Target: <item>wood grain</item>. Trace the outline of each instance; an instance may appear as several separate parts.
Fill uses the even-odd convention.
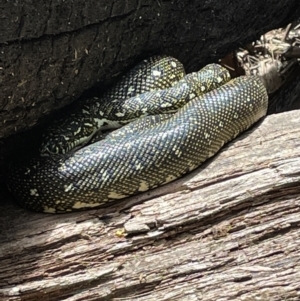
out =
[[[0,300],[7,300],[140,300],[244,300],[299,300],[300,296],[300,208],[300,126],[300,110],[270,116],[228,145],[212,159],[194,172],[181,179],[163,187],[117,203],[108,208],[64,215],[47,215],[30,212],[18,207],[10,198],[8,192],[2,192],[0,216]]]

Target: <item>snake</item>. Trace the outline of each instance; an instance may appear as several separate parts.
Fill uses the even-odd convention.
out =
[[[267,114],[268,96],[266,88],[258,76],[241,76],[231,80],[227,70],[217,64],[210,64],[197,72],[186,74],[181,63],[172,57],[158,56],[144,61],[126,74],[101,97],[92,99],[80,104],[67,116],[49,128],[47,132],[48,137],[41,147],[41,156],[35,157],[21,164],[11,164],[7,179],[7,186],[14,196],[23,207],[36,211],[48,213],[63,213],[101,207],[115,201],[171,182],[194,170],[220,150],[224,144],[230,141]],[[118,129],[105,135],[100,140],[92,141],[94,136],[106,128]]]

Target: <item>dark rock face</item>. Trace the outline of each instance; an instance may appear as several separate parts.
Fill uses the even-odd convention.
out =
[[[247,41],[250,41],[266,31],[286,24],[300,15],[300,9],[297,0],[284,1],[268,0],[259,2],[255,1],[187,1],[110,1],[52,1],[48,3],[32,0],[19,3],[8,1],[0,9],[0,62],[1,66],[0,137],[6,137],[19,131],[28,129],[51,112],[68,104],[84,92],[99,82],[106,84],[139,60],[147,56],[158,53],[173,55],[183,62],[189,72],[209,62],[214,61],[228,51]]]

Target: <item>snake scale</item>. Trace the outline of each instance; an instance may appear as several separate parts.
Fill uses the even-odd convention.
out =
[[[61,213],[98,207],[114,200],[123,198],[170,182],[193,170],[219,150],[226,143],[248,128],[266,114],[268,103],[268,96],[265,87],[257,76],[244,76],[231,80],[226,70],[219,65],[211,64],[198,72],[185,75],[182,65],[175,59],[168,57],[154,57],[141,63],[126,75],[100,99],[93,99],[81,105],[62,120],[48,130],[49,140],[42,145],[42,152],[44,156],[32,159],[21,166],[12,164],[7,181],[8,187],[22,206],[33,210],[51,213]],[[134,121],[109,134],[103,139],[87,145],[75,151],[70,150],[88,143],[100,128],[107,127],[117,128],[133,120]],[[143,108],[141,100],[146,100]],[[159,102],[159,107],[154,106]]]

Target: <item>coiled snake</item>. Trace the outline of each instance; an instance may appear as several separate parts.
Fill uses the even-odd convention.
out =
[[[231,140],[266,114],[268,99],[266,89],[257,76],[241,77],[229,81],[229,75],[225,69],[215,64],[209,65],[201,71],[184,76],[184,69],[178,61],[169,57],[155,57],[143,62],[122,78],[120,82],[106,93],[102,99],[93,99],[81,104],[65,119],[50,128],[48,132],[49,139],[42,147],[43,157],[34,158],[22,166],[11,166],[7,182],[9,188],[22,205],[30,209],[43,212],[56,213],[80,210],[103,205],[113,200],[118,199],[168,183],[194,169],[207,159],[212,156],[227,142]],[[58,155],[87,143],[101,127],[118,127],[141,116],[147,116],[137,120],[108,135],[104,139],[88,145],[66,155]],[[65,132],[56,134],[61,128]],[[145,106],[140,104],[145,100]]]

